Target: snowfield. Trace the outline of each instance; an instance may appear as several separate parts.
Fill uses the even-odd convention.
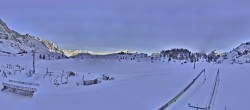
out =
[[[165,62],[157,61],[153,63],[146,61],[137,62],[135,61],[124,60],[120,62],[114,59],[110,59],[106,60],[102,59],[84,59],[86,60],[74,59],[48,60],[36,60],[36,74],[31,77],[25,77],[26,70],[32,69],[32,58],[29,54],[24,56],[15,56],[17,57],[0,56],[1,75],[0,78],[0,88],[2,88],[2,82],[6,82],[10,79],[21,81],[32,82],[40,84],[37,91],[32,98],[4,92],[0,92],[0,104],[1,110],[157,110],[173,98],[180,92],[204,69],[206,69],[206,80],[204,84],[204,75],[202,74],[198,80],[183,96],[167,109],[189,110],[193,110],[188,107],[188,103],[197,106],[205,107],[207,103],[212,90],[217,70],[220,69],[220,82],[214,105],[214,110],[241,110],[248,110],[250,95],[250,85],[249,80],[250,76],[249,72],[250,64],[245,64],[241,65],[237,64],[229,64],[225,63],[219,64],[206,63],[202,62],[196,63],[196,69],[193,69],[193,64],[189,63],[183,64],[180,62]],[[107,74],[112,77],[115,77],[115,80],[102,81],[100,84],[86,86],[82,85],[82,80],[83,74],[85,79],[89,79],[102,78],[101,74]],[[69,77],[68,84],[62,84],[57,87],[53,82],[53,81],[57,76],[60,81],[61,74],[66,71],[72,71],[76,73],[76,76]],[[26,68],[20,73],[16,73],[16,75],[8,75],[7,79],[2,76],[2,70],[14,71],[4,67],[8,64],[12,64],[14,69],[16,64]],[[53,75],[43,78],[46,72],[46,67]],[[186,101],[182,101],[193,93],[193,95]],[[81,84],[78,86],[75,84],[77,83]],[[65,76],[61,79],[65,80]],[[202,85],[199,89],[196,88]]]

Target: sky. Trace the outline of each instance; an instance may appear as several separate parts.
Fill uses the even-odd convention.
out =
[[[250,41],[250,0],[0,0],[0,17],[11,29],[23,34],[28,33],[37,37],[46,39],[57,44],[62,49],[79,49],[90,50],[96,52],[107,52],[127,49],[132,51],[145,52],[147,53],[158,52],[165,49],[178,48],[185,48],[199,52],[208,52],[214,50],[229,51],[242,43]]]

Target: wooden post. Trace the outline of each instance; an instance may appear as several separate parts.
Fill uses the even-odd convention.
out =
[[[62,84],[62,79],[64,75],[63,74],[62,72],[61,78],[61,82]]]

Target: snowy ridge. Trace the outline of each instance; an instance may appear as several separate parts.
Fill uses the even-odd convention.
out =
[[[231,51],[229,52],[223,53],[221,56],[220,61],[224,62],[237,63],[235,62],[240,63],[245,63],[243,62],[249,63],[250,57],[250,42],[246,42],[248,43],[244,43],[239,46]]]
[[[7,25],[0,19],[0,52],[3,53],[14,54],[29,53],[33,50],[34,50],[38,53],[55,53],[62,54],[62,52],[55,44],[50,42],[46,40],[40,40],[38,37],[32,36],[28,34],[22,35],[17,32],[14,31],[9,29]]]
[[[62,51],[64,54],[65,55],[69,57],[79,55],[77,54],[88,53],[88,51],[86,50],[75,50],[63,49]]]

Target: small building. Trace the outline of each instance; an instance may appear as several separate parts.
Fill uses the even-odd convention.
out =
[[[96,78],[97,79],[91,80],[83,80],[83,85],[91,85],[101,83],[101,80],[100,80]]]

